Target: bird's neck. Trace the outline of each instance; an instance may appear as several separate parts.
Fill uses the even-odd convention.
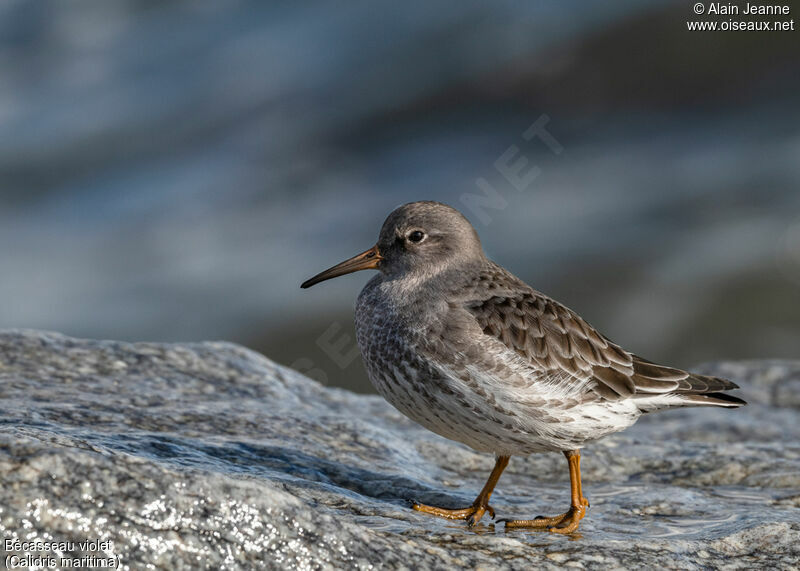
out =
[[[477,260],[473,263],[462,263],[437,266],[435,269],[425,268],[396,275],[383,275],[381,288],[399,305],[416,305],[423,301],[426,305],[439,300],[446,300],[449,292],[462,283],[470,280],[470,277],[480,271],[484,261]]]

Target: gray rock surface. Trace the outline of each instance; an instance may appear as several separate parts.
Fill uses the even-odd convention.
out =
[[[239,346],[223,343],[180,345],[77,340],[48,332],[12,331],[0,333],[0,530],[4,549],[15,546],[6,540],[75,542],[60,554],[50,549],[2,552],[6,556],[114,557],[122,568],[309,568],[564,568],[797,568],[800,555],[800,362],[743,362],[704,366],[739,383],[750,406],[737,410],[698,409],[673,411],[646,417],[629,430],[589,447],[583,455],[584,489],[592,504],[578,534],[570,537],[504,528],[487,517],[475,529],[413,512],[408,507],[409,498],[453,507],[470,504],[488,474],[494,459],[438,437],[411,423],[379,398],[330,389]],[[492,501],[500,517],[537,515],[565,509],[569,492],[564,458],[551,454],[512,459]],[[87,540],[110,542],[96,547],[78,545]]]

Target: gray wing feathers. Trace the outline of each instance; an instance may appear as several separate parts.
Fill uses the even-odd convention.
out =
[[[597,397],[608,400],[617,400],[630,397],[666,394],[703,394],[738,388],[735,384],[724,379],[693,374],[677,369],[656,364],[626,351],[603,336],[584,320],[565,306],[530,288],[498,266],[493,265],[481,274],[462,306],[471,314],[485,334],[499,340],[507,347],[526,359],[534,368],[563,382],[583,385],[586,398]],[[491,289],[486,288],[487,283],[493,284]]]

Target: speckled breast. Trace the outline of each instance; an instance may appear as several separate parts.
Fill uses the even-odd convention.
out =
[[[368,375],[379,394],[406,416],[430,430],[449,439],[461,442],[477,450],[495,453],[521,435],[512,434],[490,417],[490,411],[476,408],[474,397],[461,380],[447,375],[429,359],[424,332],[427,327],[417,319],[410,320],[408,313],[398,311],[381,291],[379,280],[373,280],[362,290],[356,305],[355,317],[357,338]],[[519,440],[515,446],[524,446]]]

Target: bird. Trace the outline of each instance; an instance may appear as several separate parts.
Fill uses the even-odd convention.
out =
[[[710,406],[736,409],[747,402],[725,392],[739,387],[730,380],[683,371],[644,359],[608,339],[571,309],[531,287],[486,256],[475,228],[458,210],[439,202],[422,201],[403,204],[389,214],[373,247],[318,274],[301,284],[304,289],[329,279],[365,269],[379,270],[358,295],[355,310],[356,339],[369,377],[377,392],[400,412],[436,434],[464,444],[481,453],[494,453],[496,465],[473,504],[457,510],[412,502],[413,510],[476,525],[487,511],[495,519],[495,510],[488,502],[511,456],[560,451],[566,458],[570,481],[570,506],[563,514],[525,519],[501,519],[506,529],[525,528],[568,534],[576,531],[590,504],[581,490],[580,451],[589,443],[632,426],[642,414],[679,407]]]

